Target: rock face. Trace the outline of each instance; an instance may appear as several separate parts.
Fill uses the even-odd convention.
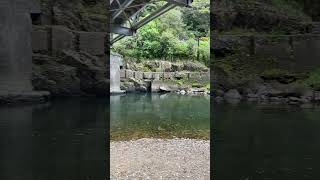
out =
[[[106,9],[107,5],[107,1],[101,0],[74,0],[70,1],[60,0],[40,0],[41,2],[42,13],[41,18],[41,23],[44,25],[61,25],[69,28],[73,30],[91,31],[102,32],[107,32],[107,23],[108,21]]]
[[[124,90],[126,91],[124,92],[148,92],[148,89],[151,89],[151,85],[147,83],[147,82],[140,79],[137,79],[132,77],[127,80],[122,82],[121,85],[121,89]]]
[[[100,96],[109,95],[109,69],[110,67],[108,61],[110,58],[106,50],[106,44],[104,43],[106,39],[107,33],[99,32],[94,32],[74,31],[62,26],[33,26],[32,38],[33,56],[33,73],[32,84],[36,90],[46,90],[51,92],[55,96]]]
[[[106,60],[102,60],[85,52],[77,52],[68,50],[64,50],[59,57],[54,57],[46,55],[40,54],[34,54],[33,59],[33,75],[32,82],[35,89],[44,90],[50,91],[53,95],[58,96],[69,96],[92,95],[107,95],[108,93],[109,83],[107,79],[107,69],[105,65]]]
[[[226,0],[220,0],[212,2],[211,4],[214,10],[212,14],[212,26],[221,31],[231,30],[233,27],[248,29],[254,29],[257,31],[271,31],[273,27],[277,27],[281,30],[290,33],[301,33],[305,31],[306,26],[305,22],[309,21],[306,17],[286,11],[286,12],[277,6],[275,6],[269,1],[261,0],[251,1],[235,0],[231,2],[230,1],[226,2]]]

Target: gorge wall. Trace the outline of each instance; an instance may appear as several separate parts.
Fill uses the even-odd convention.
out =
[[[319,102],[320,98],[320,85],[318,80],[320,63],[319,61],[320,55],[320,34],[310,34],[282,35],[220,35],[212,37],[214,42],[211,47],[211,51],[214,56],[212,60],[211,82],[212,91],[218,100],[222,98],[240,99],[245,98],[249,100],[267,101],[293,104],[308,103],[312,101]]]
[[[242,54],[255,57],[256,61],[268,59],[272,58],[276,60],[279,64],[279,68],[285,69],[289,71],[300,72],[307,72],[315,69],[320,66],[320,50],[320,34],[299,34],[295,35],[228,35],[217,35],[212,37],[214,43],[212,43],[212,51],[216,58],[226,57],[233,54]]]
[[[101,32],[88,32],[71,30],[63,26],[33,26],[32,37],[33,61],[33,72],[32,83],[35,90],[45,90],[50,91],[53,95],[58,96],[108,95],[109,90],[109,74],[108,67],[109,61],[108,47],[106,44],[107,33]]]

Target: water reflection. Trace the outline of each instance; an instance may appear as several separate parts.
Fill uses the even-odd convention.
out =
[[[283,180],[320,179],[320,167],[319,163],[320,157],[320,108],[303,109],[296,107],[291,107],[271,105],[238,104],[237,106],[224,104],[214,104],[212,107],[212,124],[214,144],[213,153],[213,172],[215,179],[232,180],[273,179],[278,180]]]
[[[99,179],[103,179],[106,174],[106,166],[107,152],[106,139],[107,137],[106,126],[108,114],[107,100],[103,99],[68,99],[66,100],[57,100],[45,105],[30,106],[24,106],[0,107],[0,154],[1,158],[0,173],[0,179],[13,180],[17,179],[26,180],[30,179],[35,180],[40,180],[44,179],[48,180]]]
[[[0,174],[0,179],[10,180],[13,179],[32,179],[32,166],[30,166],[32,159],[32,120],[32,115],[33,107],[22,107],[18,108],[12,107],[1,107],[0,110]]]

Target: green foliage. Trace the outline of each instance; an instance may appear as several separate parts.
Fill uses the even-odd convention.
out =
[[[193,8],[177,8],[170,11],[149,23],[140,29],[139,29],[135,37],[127,37],[116,43],[113,47],[114,51],[124,56],[124,58],[141,60],[146,59],[160,59],[172,61],[176,61],[191,60],[198,61],[206,65],[209,65],[210,59],[210,38],[207,36],[210,34],[209,29],[210,24],[209,23],[209,8],[210,4],[208,0],[195,0],[193,3]],[[159,2],[152,6],[148,7],[144,13],[144,16],[146,16],[159,6]],[[199,39],[199,47],[197,37],[199,36],[204,37]]]
[[[305,84],[312,87],[316,90],[320,90],[320,68],[316,69],[316,70],[311,72],[309,76],[305,81]]]
[[[210,1],[204,0],[194,0],[192,4],[192,8],[190,9],[184,8],[186,9],[182,9],[184,21],[189,28],[189,30],[191,30],[195,31],[196,34],[202,36],[209,36],[210,24]]]
[[[211,87],[209,86],[211,86],[209,82],[205,87],[207,90],[210,90]]]

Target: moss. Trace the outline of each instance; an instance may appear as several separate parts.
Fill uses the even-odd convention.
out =
[[[269,79],[273,79],[288,75],[290,73],[286,70],[275,68],[273,69],[268,69],[263,72],[262,72],[261,76],[262,76]]]
[[[150,72],[151,71],[149,67],[145,66],[143,66],[143,71],[146,72]]]
[[[210,91],[210,83],[208,83],[208,84],[204,86],[204,88]]]
[[[196,88],[200,88],[204,86],[205,85],[203,85],[199,83],[192,83],[191,86]]]
[[[184,138],[201,139],[208,140],[210,137],[210,131],[208,130],[198,130],[194,129],[186,130],[182,130],[168,131],[164,129],[160,128],[156,129],[158,130],[152,129],[154,130],[145,130],[147,129],[142,130],[132,129],[124,131],[111,131],[110,133],[111,137],[111,141],[133,140],[134,140],[142,138],[162,138],[166,139],[177,138]]]

